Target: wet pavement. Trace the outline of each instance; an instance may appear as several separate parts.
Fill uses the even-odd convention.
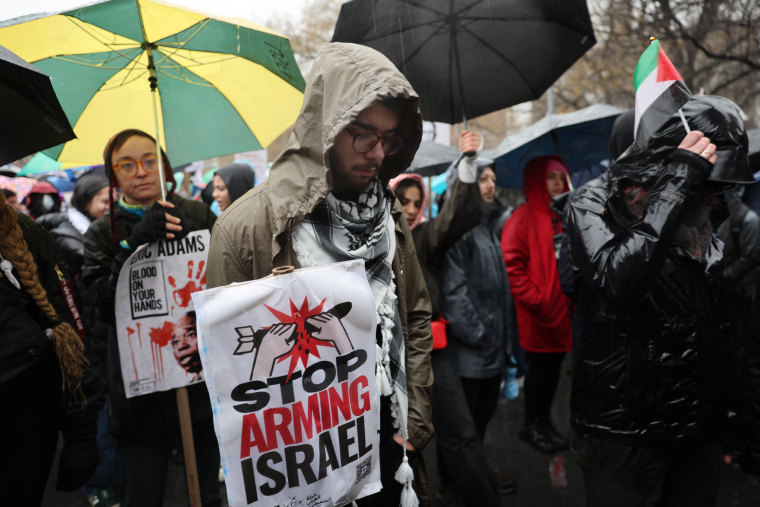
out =
[[[582,507],[586,504],[581,472],[571,450],[566,450],[554,455],[540,453],[517,437],[523,414],[522,394],[515,400],[500,399],[496,414],[488,427],[485,443],[487,459],[496,471],[517,481],[517,492],[501,496],[501,507]],[[746,475],[735,465],[724,465],[723,479],[717,507],[760,507],[760,476]],[[165,498],[165,507],[188,506],[183,467],[173,462],[170,465]],[[566,433],[568,427],[570,378],[569,374],[563,372],[555,403],[554,418],[559,431]],[[50,479],[43,502],[44,507],[87,507],[88,503],[81,492],[73,493],[58,493],[54,491],[54,480]],[[432,488],[438,488],[434,442],[424,452]],[[433,507],[447,506],[434,496]],[[57,462],[50,477],[55,477]]]
[[[502,475],[517,480],[517,489],[515,493],[501,496],[501,507],[585,507],[585,495],[581,471],[571,450],[561,451],[554,456],[538,452],[518,438],[518,434],[524,414],[524,400],[521,392],[516,400],[500,399],[496,413],[487,430],[485,441],[486,456],[490,465]],[[724,465],[721,488],[716,507],[760,507],[760,476],[743,474],[737,465]],[[559,431],[566,435],[569,425],[570,376],[566,359],[554,405],[553,418]],[[434,453],[431,447],[425,451],[431,483],[437,486]],[[443,507],[448,505],[434,497],[433,507]]]

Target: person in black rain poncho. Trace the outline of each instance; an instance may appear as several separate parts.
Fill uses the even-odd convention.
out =
[[[727,393],[727,348],[716,303],[717,284],[721,269],[722,247],[714,232],[726,215],[723,191],[734,184],[752,182],[747,155],[747,137],[739,109],[730,100],[712,96],[691,97],[682,109],[691,131],[688,135],[677,111],[652,136],[642,136],[610,167],[607,185],[585,187],[573,196],[567,215],[569,240],[573,263],[583,275],[578,297],[578,329],[573,342],[572,424],[576,432],[572,445],[583,471],[589,506],[626,505],[714,505],[720,482],[721,450]]]

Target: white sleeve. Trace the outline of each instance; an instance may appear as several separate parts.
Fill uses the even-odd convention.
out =
[[[477,178],[477,159],[479,154],[483,147],[483,138],[481,135],[481,143],[476,152],[472,155],[462,157],[458,166],[458,178],[464,183],[474,183]]]

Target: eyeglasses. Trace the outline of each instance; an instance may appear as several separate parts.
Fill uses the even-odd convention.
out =
[[[146,172],[151,173],[155,172],[158,167],[158,157],[155,155],[147,155],[139,160],[125,160],[117,163],[113,166],[119,173],[125,177],[133,177],[136,175],[138,166],[142,167]]]
[[[354,134],[351,129],[347,128],[348,133],[353,136],[353,147],[356,152],[361,153],[367,153],[374,149],[378,142],[381,142],[383,151],[385,156],[390,156],[399,152],[403,147],[403,142],[399,136],[395,135],[387,137],[383,137],[371,132],[366,132]]]

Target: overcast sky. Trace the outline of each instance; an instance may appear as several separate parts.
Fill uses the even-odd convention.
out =
[[[212,14],[240,17],[261,24],[266,25],[273,17],[288,18],[292,19],[300,17],[301,8],[308,0],[172,0],[164,3],[170,3],[191,8],[195,10]],[[92,2],[87,0],[0,0],[0,21],[34,13],[47,12],[62,12]]]

